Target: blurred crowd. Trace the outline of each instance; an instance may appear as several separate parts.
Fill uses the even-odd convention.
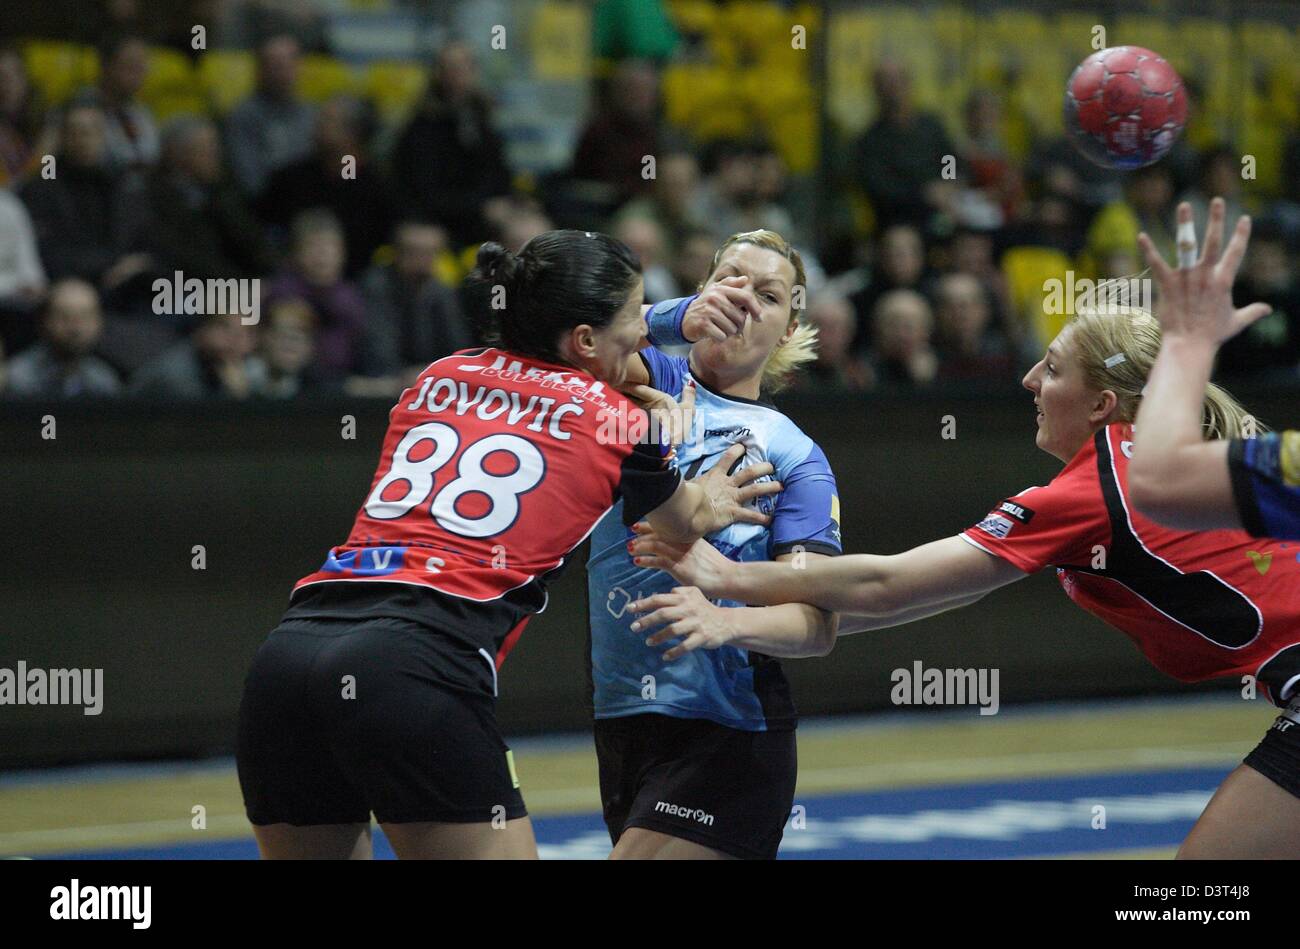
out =
[[[393,128],[383,126],[370,102],[345,96],[311,104],[296,92],[303,37],[273,30],[256,42],[257,89],[226,115],[184,115],[160,124],[137,97],[150,68],[146,42],[128,31],[100,43],[101,78],[55,110],[40,102],[17,47],[0,49],[0,395],[16,397],[288,398],[332,391],[391,397],[430,361],[479,340],[461,284],[478,244],[491,238],[516,251],[534,235],[557,226],[608,230],[641,255],[648,302],[692,293],[705,275],[715,248],[730,233],[764,227],[782,232],[802,249],[810,267],[805,318],[820,328],[820,358],[799,385],[805,389],[908,389],[939,384],[1010,385],[1040,356],[1051,329],[1036,317],[1042,301],[1023,287],[1065,262],[1087,278],[1125,277],[1142,271],[1134,235],[1144,228],[1171,257],[1173,206],[1191,200],[1202,232],[1209,197],[1223,194],[1232,215],[1249,210],[1257,223],[1236,299],[1269,301],[1276,312],[1223,350],[1220,372],[1300,380],[1300,293],[1296,264],[1300,217],[1300,139],[1287,143],[1289,192],[1260,207],[1245,191],[1238,152],[1229,143],[1198,153],[1182,142],[1161,163],[1123,177],[1089,164],[1063,139],[1040,142],[1025,163],[1010,159],[1001,131],[1001,101],[990,90],[972,93],[957,131],[916,107],[905,67],[885,60],[874,71],[876,118],[858,140],[846,141],[833,195],[864,210],[866,223],[834,229],[792,212],[792,183],[777,151],[762,138],[700,142],[663,122],[659,66],[639,59],[616,63],[599,81],[568,167],[536,179],[512,169],[473,50],[452,40],[437,53],[420,106]],[[238,312],[161,313],[156,281],[257,279],[261,318],[252,325]]]

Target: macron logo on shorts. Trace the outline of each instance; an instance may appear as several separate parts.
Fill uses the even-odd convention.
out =
[[[714,819],[713,815],[705,813],[702,809],[690,808],[662,801],[657,801],[654,809],[656,813],[666,813],[670,815],[696,821],[707,826],[712,826]]]

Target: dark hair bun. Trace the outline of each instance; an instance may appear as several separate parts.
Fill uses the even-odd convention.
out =
[[[490,284],[510,285],[514,283],[522,262],[498,242],[485,242],[479,249],[476,260],[481,279]]]

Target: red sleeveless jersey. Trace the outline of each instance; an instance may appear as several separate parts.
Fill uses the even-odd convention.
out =
[[[1240,530],[1192,532],[1169,529],[1140,515],[1129,502],[1127,476],[1133,436],[1131,424],[1115,424],[1100,430],[1049,485],[1028,489],[1000,503],[979,524],[963,532],[962,538],[1030,573],[1053,565],[1066,592],[1077,604],[1128,635],[1157,668],[1185,682],[1221,676],[1255,675],[1272,702],[1282,705],[1300,680],[1300,545],[1252,537]]]
[[[627,435],[647,431],[644,411],[588,374],[492,348],[460,352],[431,363],[392,410],[378,468],[346,543],[331,550],[322,568],[298,581],[293,592],[326,582],[375,581],[416,585],[473,603],[488,604],[506,597],[527,612],[538,612],[545,605],[545,581],[621,496],[628,524],[643,517],[673,494],[681,479],[655,444],[637,444]]]

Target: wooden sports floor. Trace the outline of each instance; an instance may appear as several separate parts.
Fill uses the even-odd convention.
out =
[[[980,717],[974,709],[804,721],[799,728],[800,775],[794,812],[785,833],[780,856],[792,859],[1170,857],[1218,783],[1260,739],[1277,712],[1262,701],[1199,697],[1005,708],[997,715]],[[256,856],[231,758],[206,761],[16,772],[0,775],[0,856],[112,858],[248,858]],[[569,735],[512,741],[523,789],[544,858],[603,858],[610,846],[599,815],[595,760],[589,736]],[[392,856],[381,834],[376,835],[376,856]]]

